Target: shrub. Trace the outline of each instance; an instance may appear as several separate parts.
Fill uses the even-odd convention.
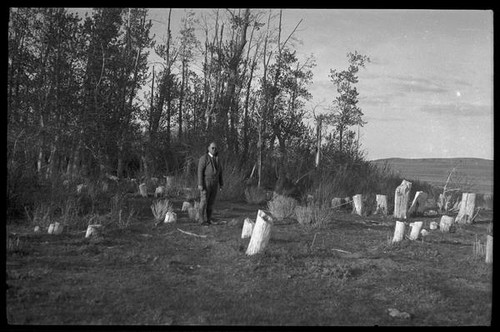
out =
[[[168,199],[164,199],[160,200],[155,200],[151,206],[151,209],[155,219],[155,221],[160,222],[164,220],[167,213],[167,212],[171,212],[173,211],[173,207],[169,201]]]
[[[224,185],[223,190],[219,192],[219,200],[238,200],[243,198],[245,183],[245,177],[243,172],[235,165],[226,164],[223,168],[223,177]]]
[[[313,214],[312,207],[310,206],[296,206],[295,211],[296,218],[300,225],[308,225],[312,224],[313,220]]]
[[[246,202],[250,204],[260,204],[266,201],[266,194],[264,190],[263,189],[256,186],[250,186],[252,187],[247,187],[244,192]]]
[[[322,226],[331,221],[334,215],[333,209],[329,208],[326,206],[322,206],[315,204],[310,204],[306,206],[297,206],[295,209],[295,213],[297,221],[302,225],[308,225],[316,227]]]
[[[281,195],[276,195],[272,200],[268,202],[268,209],[271,213],[278,221],[282,221],[285,219],[293,217],[295,214],[295,208],[298,203],[294,198],[288,197]]]

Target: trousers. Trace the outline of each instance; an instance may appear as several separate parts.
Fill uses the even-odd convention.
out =
[[[212,219],[213,207],[219,186],[218,185],[218,181],[214,179],[205,179],[205,186],[206,190],[202,190],[200,193],[200,210],[201,222],[204,222]]]

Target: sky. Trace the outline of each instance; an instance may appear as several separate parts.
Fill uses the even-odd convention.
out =
[[[448,158],[463,157],[493,159],[493,10],[423,10],[357,9],[302,9],[283,9],[283,35],[288,36],[301,20],[299,27],[293,35],[299,41],[294,44],[300,62],[314,54],[317,65],[313,70],[314,76],[313,83],[309,88],[313,98],[308,105],[308,109],[316,108],[316,113],[328,113],[337,92],[329,77],[331,69],[343,70],[348,67],[347,53],[356,51],[369,57],[372,61],[359,71],[359,104],[367,124],[359,129],[361,146],[368,160],[387,158]],[[159,38],[164,37],[168,15],[168,8],[150,8],[149,13],[154,22],[152,31]],[[182,8],[172,10],[172,29],[174,34],[184,13]],[[195,13],[208,12],[208,9],[197,9]]]

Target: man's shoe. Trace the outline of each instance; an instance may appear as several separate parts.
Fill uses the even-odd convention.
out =
[[[208,221],[205,221],[201,223],[201,226],[209,226],[212,224]]]

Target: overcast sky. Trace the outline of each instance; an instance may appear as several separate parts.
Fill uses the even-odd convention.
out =
[[[472,157],[493,159],[493,12],[488,10],[384,10],[362,9],[345,10],[325,9],[283,9],[284,35],[288,35],[302,18],[301,23],[294,36],[302,42],[295,45],[299,59],[303,61],[307,55],[314,54],[317,64],[314,70],[314,84],[309,88],[314,98],[308,108],[319,104],[318,111],[326,112],[335,97],[336,91],[329,78],[330,69],[346,69],[348,65],[346,53],[356,51],[370,57],[372,61],[360,70],[358,87],[360,106],[368,123],[360,131],[362,148],[366,151],[368,160],[393,157],[410,158],[429,158]],[[153,32],[160,38],[164,35],[165,26],[158,21],[167,22],[168,9],[150,9],[150,15],[154,20]],[[172,27],[173,31],[183,15],[182,8],[172,11]]]

